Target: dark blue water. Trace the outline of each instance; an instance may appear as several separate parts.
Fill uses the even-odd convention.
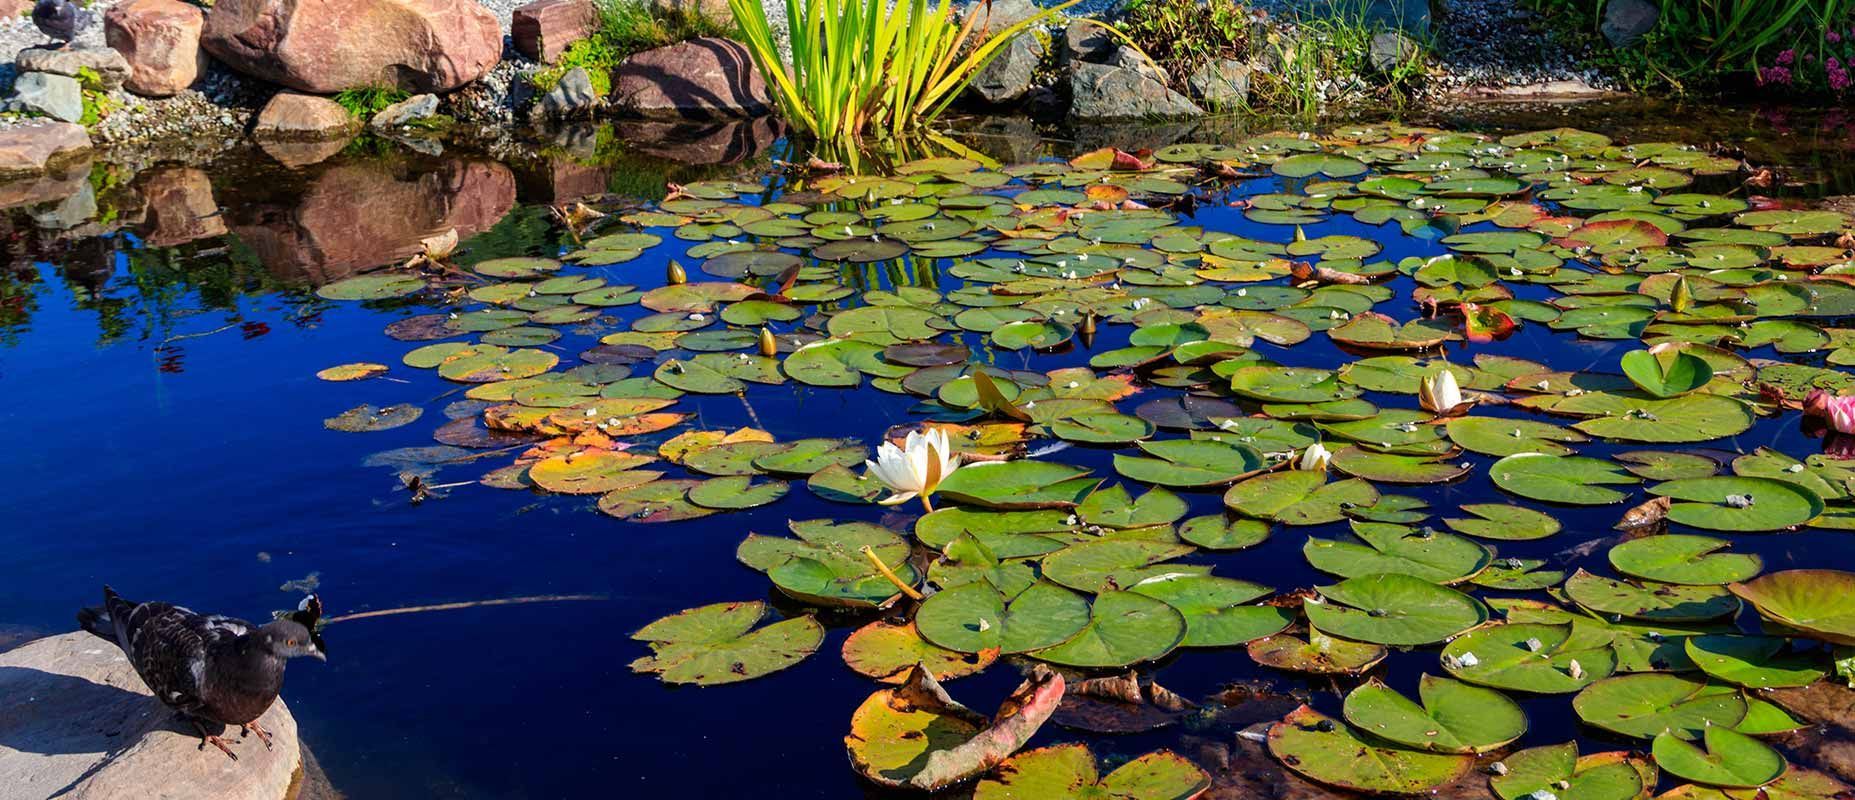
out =
[[[151,248],[131,230],[62,244],[36,232],[0,286],[0,487],[0,624],[61,633],[107,581],[127,596],[258,618],[296,602],[292,582],[313,581],[332,613],[535,595],[592,594],[605,598],[422,613],[337,623],[328,630],[329,662],[293,665],[285,693],[309,746],[338,789],[353,797],[854,797],[873,793],[847,769],[842,743],[851,712],[875,686],[844,667],[837,651],[847,633],[873,617],[829,614],[826,646],[795,668],[750,682],[712,689],[670,688],[626,668],[647,650],[627,636],[654,618],[712,601],[762,599],[796,610],[732,555],[748,532],[783,533],[787,519],[881,520],[883,509],[826,504],[799,487],[775,505],[686,523],[638,526],[597,513],[592,498],[545,496],[473,485],[509,455],[439,469],[430,483],[472,482],[415,505],[391,468],[363,465],[380,452],[427,445],[460,389],[429,372],[396,366],[410,345],[382,335],[385,324],[427,308],[321,302],[308,288],[332,267],[258,248],[263,226],[234,224],[232,232],[169,248]],[[911,420],[912,397],[813,388],[754,386],[746,397],[686,397],[703,428],[765,427],[779,440],[831,435],[875,442],[890,425]],[[1346,685],[1259,670],[1240,650],[1183,652],[1149,669],[1171,690],[1199,699],[1232,682],[1264,681],[1334,714]],[[1305,536],[1345,536],[1344,525],[1278,529],[1264,545],[1234,554],[1194,556],[1223,574],[1290,590],[1328,582],[1300,556]],[[1532,359],[1558,369],[1612,370],[1626,343],[1583,341],[1530,324],[1509,341],[1454,348],[1458,362],[1483,352]],[[557,256],[564,246],[527,191],[465,242],[463,262],[522,252]],[[1767,569],[1855,565],[1846,533],[1734,536],[1736,548],[1764,555]],[[1565,532],[1540,542],[1498,543],[1499,556],[1547,557],[1611,533],[1621,507],[1559,509]],[[354,434],[325,430],[321,421],[360,403],[424,406],[421,421],[386,433]],[[1577,726],[1565,696],[1526,701],[1533,728],[1521,745],[1604,740]],[[1177,732],[1094,738],[1048,725],[1032,744],[1087,740],[1109,759],[1180,744]],[[1767,445],[1798,456],[1815,451],[1791,415],[1711,446],[1744,452]],[[1461,483],[1408,489],[1438,510],[1503,497],[1486,479],[1486,458],[1469,456],[1479,467]],[[1384,241],[1386,260],[1443,253],[1440,245],[1342,219],[1307,227],[1308,236],[1347,232]],[[632,263],[589,271],[617,283],[656,285],[685,245],[663,232],[667,243]],[[1001,353],[1000,364],[1051,370],[1125,344],[1126,327],[1105,326],[1092,345],[1034,357]],[[1020,679],[1005,665],[950,685],[957,698],[988,710]],[[1293,229],[1246,222],[1237,210],[1211,203],[1190,224],[1286,242]],[[211,175],[231,220],[247,219],[234,204],[270,173],[226,166]],[[1437,671],[1434,650],[1395,654],[1377,673],[1408,694],[1424,671]],[[1319,335],[1288,352],[1262,345],[1283,363],[1329,366],[1351,359]],[[316,370],[356,360],[393,364],[392,381],[320,382]],[[400,183],[457,175],[459,158],[393,166]],[[1108,451],[1074,448],[1052,457],[1112,476]],[[1409,279],[1398,280],[1401,297],[1379,308],[1410,319]],[[571,334],[552,346],[567,358],[595,342]],[[1191,495],[1194,515],[1219,510],[1218,494]],[[1123,411],[1172,391],[1152,388],[1121,403]],[[454,206],[498,204],[439,190]],[[1586,456],[1641,448],[1587,445]],[[292,187],[266,188],[288,210]],[[1224,200],[1274,187],[1256,180]],[[1574,556],[1555,568],[1597,564]]]

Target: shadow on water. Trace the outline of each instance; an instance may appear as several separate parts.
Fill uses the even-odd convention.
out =
[[[803,161],[769,119],[741,123],[613,124],[565,128],[525,147],[454,145],[438,156],[360,143],[277,155],[241,148],[191,161],[117,159],[0,187],[0,417],[11,439],[0,477],[11,496],[0,512],[0,624],[59,631],[105,580],[133,593],[251,617],[293,602],[276,588],[313,579],[338,611],[545,594],[599,593],[609,601],[485,608],[354,621],[329,632],[339,654],[327,664],[292,665],[287,692],[304,734],[339,787],[354,797],[536,798],[605,795],[840,797],[872,794],[843,767],[845,720],[871,687],[835,657],[844,635],[869,616],[827,615],[831,630],[821,654],[742,689],[676,689],[630,674],[626,664],[643,653],[627,634],[664,613],[722,599],[779,599],[761,576],[735,564],[734,549],[746,532],[779,533],[787,520],[842,516],[842,509],[796,489],[778,505],[687,526],[626,526],[592,511],[588,499],[463,488],[415,507],[390,468],[434,444],[428,424],[360,436],[324,431],[321,420],[361,403],[418,403],[435,417],[460,396],[454,384],[395,368],[394,381],[317,382],[314,371],[350,361],[396,364],[410,346],[381,335],[386,324],[431,310],[416,303],[331,304],[309,289],[417,254],[423,238],[456,229],[462,263],[512,255],[557,255],[574,246],[547,208],[585,201],[621,208],[663,199],[669,185],[719,179],[764,180],[772,159]],[[1611,105],[1435,111],[1410,122],[1486,132],[1575,125],[1629,139],[1728,144],[1799,182],[1773,190],[1805,197],[1855,191],[1855,116],[1814,112]],[[765,427],[778,438],[874,435],[909,418],[914,401],[893,394],[794,390],[686,400],[703,428]],[[948,137],[1001,163],[1185,141],[1228,141],[1275,127],[1231,118],[1168,126],[1041,127],[1023,119],[956,121]],[[1264,674],[1238,653],[1208,652],[1157,664],[1172,690],[1202,698],[1230,681],[1265,679],[1308,696],[1332,695],[1333,684]],[[913,285],[955,289],[942,261],[903,259],[843,269],[843,283],[863,289]],[[1614,343],[1558,343],[1542,334],[1489,349],[1574,369],[1610,355]],[[1280,535],[1239,558],[1283,567],[1270,579],[1283,588],[1320,582],[1299,554],[1300,537]],[[1440,245],[1337,219],[1308,231],[1385,238],[1386,258],[1436,255]],[[1088,739],[1115,757],[1180,743],[1175,731],[1102,740],[1052,726],[1039,744]],[[631,262],[590,271],[616,285],[661,281],[674,241]],[[959,682],[954,693],[976,708],[991,708],[1020,678],[1001,667]],[[1769,566],[1806,563],[1834,538],[1814,531],[1762,546]],[[1528,705],[1541,742],[1586,736],[1562,702]],[[1193,224],[1279,239],[1288,234],[1209,204]],[[1126,344],[1126,331],[1105,331],[1091,346],[1038,357],[1036,369],[1084,365],[1091,354]],[[1616,510],[1563,510],[1577,541],[1606,537]],[[1479,480],[1412,491],[1439,506],[1496,494]],[[1807,448],[1795,432],[1765,425],[1737,442]],[[1393,653],[1391,674],[1409,677],[1435,668],[1433,653]],[[486,465],[437,463],[431,483],[474,482]],[[1110,474],[1107,451],[1076,447],[1062,458]],[[1350,358],[1322,340],[1307,342],[1307,358],[1328,363]],[[1502,551],[1547,558],[1565,542]],[[995,353],[1001,367],[1030,366],[1018,353]],[[1194,514],[1219,508],[1215,497],[1192,496]]]

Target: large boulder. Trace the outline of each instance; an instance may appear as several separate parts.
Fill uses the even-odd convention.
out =
[[[1191,100],[1168,87],[1165,82],[1152,71],[1132,64],[1101,64],[1078,62],[1070,66],[1071,107],[1069,114],[1074,119],[1093,120],[1172,118],[1204,115],[1204,110]]]
[[[303,765],[296,725],[281,698],[258,721],[274,735],[269,749],[255,737],[242,739],[231,733],[224,734],[239,758],[235,761],[212,749],[200,750],[198,735],[171,710],[154,698],[117,647],[81,631],[32,642],[0,655],[0,792],[9,797],[64,797],[88,800],[280,800],[289,796]]]
[[[1017,102],[1025,97],[1033,87],[1035,73],[1048,49],[1038,31],[1025,30],[1016,35],[986,67],[977,74],[968,86],[972,96],[988,104],[999,105]],[[962,18],[974,16],[974,39],[982,39],[1033,17],[1043,10],[1029,0],[999,0],[989,3],[981,1],[968,3],[962,11]]]
[[[351,133],[357,124],[345,108],[325,97],[285,91],[275,95],[260,112],[254,125],[253,134],[257,138],[306,140],[339,138]]]
[[[618,108],[644,118],[703,120],[764,115],[772,110],[772,100],[745,46],[727,39],[704,37],[632,55],[614,73],[609,103]]]
[[[85,130],[81,125],[44,121],[34,121],[0,130],[0,176],[10,177],[43,173],[50,169],[78,159],[90,151],[91,143]]]
[[[177,0],[126,0],[110,8],[104,17],[104,35],[109,47],[121,53],[130,68],[125,85],[132,93],[151,97],[166,97],[179,93],[192,85],[204,71],[205,57],[200,42],[205,17],[197,6]]]
[[[207,16],[202,46],[234,70],[306,92],[328,94],[363,86],[384,85],[412,92],[448,92],[479,79],[498,63],[502,50],[502,34],[497,18],[475,0],[218,0]]]
[[[94,74],[104,90],[113,91],[121,87],[130,74],[130,66],[121,53],[112,48],[69,45],[61,48],[35,47],[21,50],[15,58],[15,63],[20,73],[40,72],[78,78],[87,70]]]
[[[590,36],[598,27],[599,17],[592,0],[535,0],[514,10],[511,25],[511,38],[516,50],[528,58],[543,62],[552,63],[575,42]]]

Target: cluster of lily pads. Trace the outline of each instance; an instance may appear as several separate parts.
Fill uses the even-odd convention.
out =
[[[565,220],[582,246],[562,258],[528,257],[362,275],[320,288],[330,300],[432,299],[446,309],[393,322],[387,334],[417,344],[402,362],[469,387],[435,438],[462,451],[508,448],[516,457],[482,478],[491,487],[594,496],[601,511],[635,524],[687,520],[780,502],[796,481],[822,499],[857,507],[916,495],[931,509],[904,531],[861,520],[808,519],[742,540],[736,557],[799,605],[869,615],[841,650],[850,669],[886,684],[854,712],[846,744],[858,773],[878,784],[932,790],[975,779],[976,798],[1191,798],[1214,781],[1199,764],[1162,749],[1105,772],[1081,744],[1018,752],[1078,679],[1196,649],[1241,648],[1258,664],[1292,673],[1364,677],[1395,648],[1434,651],[1437,665],[1410,698],[1375,678],[1353,682],[1335,718],[1303,705],[1266,729],[1266,749],[1295,774],[1329,786],[1372,793],[1425,794],[1479,769],[1501,800],[1624,800],[1652,795],[1662,773],[1686,782],[1675,798],[1842,797],[1849,789],[1828,774],[1793,765],[1766,740],[1814,723],[1773,694],[1832,685],[1855,636],[1855,572],[1794,570],[1766,574],[1758,556],[1733,552],[1730,535],[1855,526],[1855,462],[1772,450],[1724,452],[1760,418],[1797,412],[1811,391],[1854,392],[1855,330],[1830,323],[1855,311],[1848,219],[1745,194],[1732,178],[1740,163],[1677,143],[1626,144],[1568,129],[1501,137],[1385,126],[1074,158],[999,168],[957,157],[912,161],[883,176],[842,174],[815,162],[772,201],[755,182],[686,185],[644,212]],[[631,665],[668,683],[732,684],[792,666],[822,647],[826,627],[810,613],[770,622],[765,601],[692,607],[636,633],[652,652]],[[919,419],[881,433],[897,466],[867,471],[865,441],[695,428],[687,396],[757,394],[791,384],[912,396]],[[1555,507],[1627,507],[1604,573],[1498,554],[1499,545],[1560,534]],[[1333,535],[1306,535],[1302,555],[1332,583],[1288,591],[1219,574],[1185,556],[1249,549],[1284,531],[1326,525]],[[1451,361],[1442,354],[1535,327],[1627,349],[1615,373],[1483,353]],[[1575,743],[1511,751],[1529,725],[1513,695],[1567,695],[1579,719],[1640,749],[1581,754]],[[994,718],[958,705],[940,684],[1003,662],[1024,668],[1029,678]],[[1447,252],[1392,262],[1373,239],[1303,230],[1341,217],[1398,228]],[[1407,488],[1456,482],[1479,470],[1509,496],[1437,510]],[[1282,235],[1259,239],[1190,224],[1191,207],[1225,203]],[[416,421],[418,406],[351,410],[330,427],[370,431]],[[1087,365],[1043,370],[1002,368],[995,354],[1071,352],[1088,347]],[[1320,336],[1352,358],[1334,369],[1297,363],[1296,346]],[[1063,447],[1111,449],[1113,477],[1062,462]],[[619,267],[667,243],[683,248],[661,277]],[[351,363],[324,372],[328,380],[369,379],[388,366]],[[857,286],[867,264],[916,280]],[[1223,511],[1193,516],[1190,497],[1220,492]],[[573,357],[555,343],[569,333],[599,340]]]

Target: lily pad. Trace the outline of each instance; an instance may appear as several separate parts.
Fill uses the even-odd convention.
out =
[[[791,618],[755,629],[768,610],[764,602],[719,603],[683,611],[656,621],[633,634],[633,638],[650,644],[654,654],[634,661],[629,665],[633,671],[657,674],[664,683],[711,686],[749,680],[793,666],[818,649],[824,638],[824,627],[809,615]]]
[[[1528,718],[1518,704],[1498,691],[1427,674],[1419,680],[1419,705],[1375,679],[1356,688],[1344,698],[1344,716],[1352,725],[1375,736],[1412,749],[1442,753],[1482,753],[1498,749],[1526,734]]]
[[[1269,751],[1292,770],[1320,783],[1370,794],[1419,795],[1453,780],[1472,766],[1474,756],[1428,753],[1384,745],[1346,724],[1326,717],[1304,705],[1270,728],[1268,735]]]

